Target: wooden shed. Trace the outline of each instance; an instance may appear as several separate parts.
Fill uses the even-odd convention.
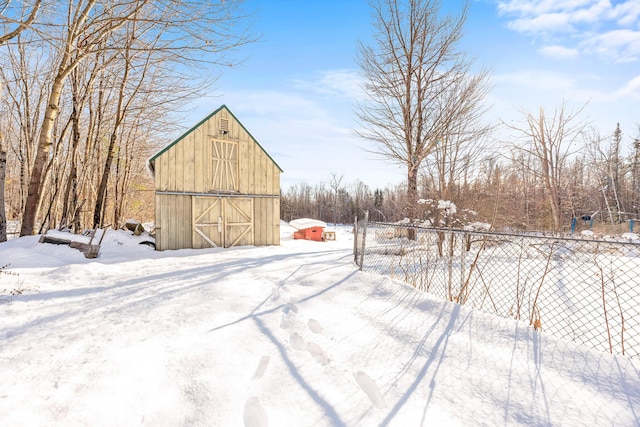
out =
[[[280,245],[280,167],[226,106],[223,105],[149,159],[149,165],[155,180],[155,214],[156,250],[189,248],[228,247],[243,245]]]

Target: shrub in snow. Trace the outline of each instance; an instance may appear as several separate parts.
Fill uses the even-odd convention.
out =
[[[457,209],[456,205],[452,202],[451,201],[439,200],[438,203],[437,209],[444,211],[446,217],[447,216],[451,216],[456,214],[457,210]]]
[[[24,290],[23,287],[23,282],[20,281],[16,284],[10,285],[5,288],[0,286],[0,302],[11,302],[15,296],[22,294]],[[19,273],[12,272],[5,269],[10,265],[8,264],[0,267],[0,278],[4,276],[12,276],[17,277]]]

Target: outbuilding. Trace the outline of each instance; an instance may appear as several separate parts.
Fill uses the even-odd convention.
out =
[[[300,219],[293,220],[288,224],[296,229],[293,235],[294,239],[299,239],[319,241],[331,240],[335,240],[335,231],[324,231],[327,225],[323,221],[307,218],[302,218]]]
[[[278,245],[280,241],[280,175],[282,169],[227,107],[223,105],[174,141],[167,145],[149,159],[148,163],[154,177],[155,189],[155,233],[157,250],[217,247],[230,247],[242,245]]]

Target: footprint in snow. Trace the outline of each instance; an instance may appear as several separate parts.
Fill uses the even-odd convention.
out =
[[[281,329],[287,329],[291,326],[290,322],[291,323],[287,315],[283,314],[282,315],[280,325],[279,325]]]
[[[312,356],[316,362],[323,366],[327,365],[330,361],[329,357],[325,352],[320,345],[314,342],[309,342],[307,345],[307,350]]]
[[[252,377],[252,380],[256,380],[261,379],[265,372],[267,368],[270,361],[270,357],[264,354],[261,358],[257,368],[256,369]]]
[[[280,292],[278,288],[273,288],[272,291],[271,295],[271,299],[272,301],[276,301],[278,300],[280,296]]]
[[[283,313],[287,314],[292,313],[298,313],[298,309],[296,305],[290,302],[289,302],[285,304],[282,309]]]
[[[356,381],[360,387],[366,394],[373,405],[378,408],[385,408],[386,404],[377,386],[373,380],[365,373],[361,371],[357,371],[354,375]]]
[[[306,350],[307,346],[304,340],[301,335],[300,335],[296,332],[292,332],[289,338],[289,341],[292,347],[297,350],[302,351]]]
[[[245,427],[268,427],[268,418],[267,414],[260,401],[257,397],[250,397],[245,403],[244,408],[243,419]]]
[[[314,319],[309,319],[307,324],[309,329],[314,333],[319,334],[323,333],[323,329],[322,327],[318,321]]]

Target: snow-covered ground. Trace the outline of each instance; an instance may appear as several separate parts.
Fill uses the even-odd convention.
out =
[[[70,247],[38,243],[38,237],[17,238],[0,244],[0,276],[0,370],[0,424],[8,426],[179,426],[334,426],[503,425],[640,426],[640,365],[629,358],[602,353],[536,333],[527,324],[491,316],[451,303],[438,301],[400,282],[357,270],[352,261],[353,240],[348,228],[338,230],[336,241],[321,242],[290,240],[292,230],[283,226],[283,239],[280,247],[191,250],[156,252],[127,231],[108,231],[103,241],[99,258],[90,260]]]

